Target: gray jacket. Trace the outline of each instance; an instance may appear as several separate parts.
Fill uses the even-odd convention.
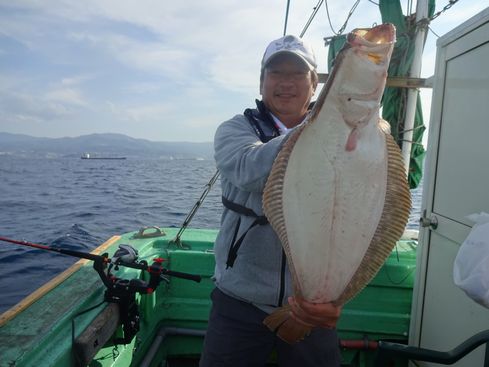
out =
[[[280,242],[276,234],[269,224],[252,226],[255,218],[243,215],[224,207],[221,223],[221,228],[214,247],[216,260],[215,275],[215,284],[223,292],[238,299],[252,303],[264,310],[271,311],[274,307],[281,306],[292,293],[290,274]],[[218,126],[214,142],[216,165],[221,174],[222,195],[232,202],[253,210],[258,216],[263,216],[262,203],[262,193],[274,160],[288,135],[280,135],[265,143],[261,141],[255,129],[244,115],[238,115]],[[226,264],[233,240],[240,238],[245,233],[245,237],[239,248],[233,265],[228,267]],[[271,134],[274,128],[259,118],[258,123],[265,134]]]

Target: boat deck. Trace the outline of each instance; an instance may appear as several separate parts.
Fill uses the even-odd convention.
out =
[[[171,365],[195,365],[200,353],[210,307],[209,294],[213,287],[211,278],[214,268],[213,244],[218,231],[193,229],[187,230],[182,238],[182,248],[170,243],[179,229],[169,228],[164,230],[166,236],[150,238],[136,238],[136,231],[112,239],[102,246],[102,252],[107,251],[111,257],[120,244],[129,244],[138,250],[140,259],[151,263],[154,258],[161,257],[165,259],[164,266],[170,270],[201,275],[203,280],[199,283],[172,277],[168,283],[162,282],[156,291],[150,295],[138,296],[141,320],[140,331],[130,344],[114,346],[110,341],[99,351],[89,366],[153,366],[167,359],[180,362]],[[105,308],[106,304],[85,313],[79,314],[103,300],[104,286],[89,262],[78,263],[52,285],[48,283],[35,299],[28,300],[29,305],[23,310],[22,303],[0,317],[0,366],[75,366],[72,348],[73,321],[75,338],[91,324],[92,320]],[[367,288],[345,306],[338,327],[341,340],[393,340],[402,342],[407,340],[409,327],[412,291],[416,258],[416,241],[400,241],[383,267]],[[345,348],[342,352],[344,365],[363,366],[371,365],[374,356],[372,352]],[[116,276],[127,279],[140,278],[140,270],[121,267]],[[175,335],[182,331],[184,335]]]

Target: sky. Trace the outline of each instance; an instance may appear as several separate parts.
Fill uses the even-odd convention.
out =
[[[269,42],[283,35],[287,0],[208,0],[204,1],[122,0],[14,0],[0,0],[0,132],[18,133],[41,137],[79,136],[94,133],[118,133],[154,141],[184,141],[197,142],[212,141],[217,125],[254,104],[254,100],[259,97],[259,74],[261,58]],[[441,36],[488,6],[488,0],[460,0],[432,22],[423,57],[422,77],[430,77],[434,72],[437,34]],[[312,43],[317,55],[320,72],[327,72],[327,50],[323,38],[333,35],[344,23],[355,0],[327,0],[333,31],[323,4],[303,37]],[[287,34],[300,34],[318,1],[314,0],[290,0]],[[347,32],[357,27],[368,27],[381,22],[378,7],[373,1],[361,0],[346,27]],[[428,120],[431,92],[423,89],[422,94],[425,115]],[[436,11],[441,10],[449,1],[437,2]],[[403,9],[407,14],[407,1],[402,0]]]

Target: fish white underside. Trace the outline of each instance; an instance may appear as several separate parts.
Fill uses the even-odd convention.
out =
[[[359,266],[373,237],[382,214],[386,190],[387,174],[385,134],[379,128],[376,122],[370,123],[363,129],[355,151],[345,151],[345,144],[352,129],[343,122],[344,111],[340,111],[341,105],[326,100],[320,114],[302,131],[290,155],[284,179],[283,194],[283,212],[289,245],[294,243],[287,250],[297,290],[305,299],[315,302],[327,302],[336,300],[344,290]],[[375,112],[371,118],[377,120],[379,115]]]

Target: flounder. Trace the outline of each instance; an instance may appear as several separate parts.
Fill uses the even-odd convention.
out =
[[[386,132],[379,117],[379,107],[386,80],[388,67],[395,41],[395,27],[389,23],[369,29],[357,29],[348,34],[346,44],[336,58],[334,67],[307,120],[293,131],[276,158],[264,190],[264,212],[280,239],[286,254],[294,285],[294,294],[310,302],[344,304],[353,297],[373,278],[401,236],[407,223],[411,206],[410,194],[400,150],[390,134]],[[312,329],[289,317],[290,307],[286,306],[272,313],[264,322],[284,340],[290,343],[302,339]]]

